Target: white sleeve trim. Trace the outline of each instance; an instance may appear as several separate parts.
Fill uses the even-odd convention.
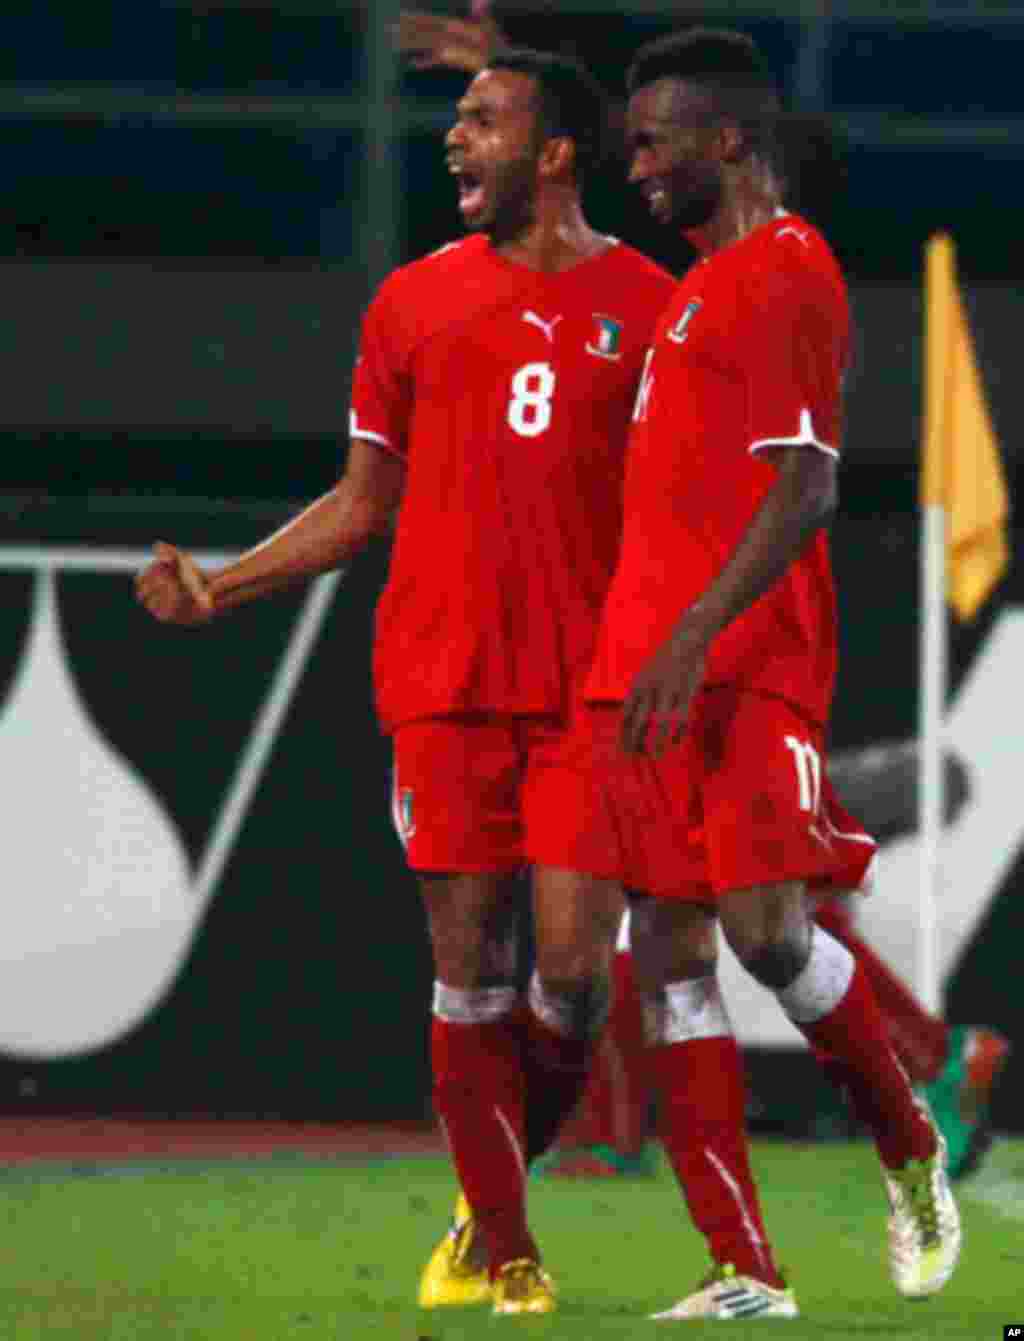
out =
[[[367,440],[388,448],[392,446],[390,439],[382,435],[363,428],[359,426],[355,409],[351,409],[349,417],[349,437]]]
[[[834,458],[839,458],[839,450],[823,442],[816,436],[810,411],[805,409],[800,412],[799,429],[795,436],[763,439],[753,442],[748,449],[753,456],[764,450],[777,447],[794,446],[811,446]]]

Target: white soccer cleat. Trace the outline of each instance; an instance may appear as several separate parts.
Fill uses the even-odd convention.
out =
[[[793,1289],[777,1289],[750,1277],[736,1274],[732,1263],[715,1266],[696,1291],[665,1311],[649,1315],[652,1320],[669,1321],[700,1319],[727,1320],[742,1320],[756,1318],[795,1318],[800,1315]]]
[[[959,1258],[962,1234],[959,1214],[946,1171],[946,1143],[936,1127],[936,1154],[924,1160],[910,1161],[903,1170],[883,1170],[890,1207],[888,1234],[890,1274],[899,1293],[909,1299],[925,1298],[938,1292],[951,1277]]]

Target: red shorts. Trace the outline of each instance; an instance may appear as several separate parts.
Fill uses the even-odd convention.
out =
[[[584,869],[621,880],[626,887],[660,896],[712,903],[724,892],[802,880],[816,892],[861,888],[876,851],[874,840],[841,808],[824,771],[822,730],[781,700],[758,694],[711,688],[697,696],[686,737],[660,759],[626,754],[619,746],[621,707],[595,707],[587,713],[590,781],[595,843],[602,832],[611,838],[602,858],[593,853]]]
[[[477,715],[416,721],[398,728],[394,734],[393,820],[413,870],[470,873],[511,871],[526,863],[571,869],[572,836],[588,828],[588,780],[572,762],[579,754],[564,719],[556,717],[501,717]]]

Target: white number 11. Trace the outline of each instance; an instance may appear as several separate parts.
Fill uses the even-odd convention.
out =
[[[800,809],[814,814],[818,814],[821,792],[821,762],[819,753],[808,743],[788,735],[784,738],[786,747],[793,753],[797,776]]]

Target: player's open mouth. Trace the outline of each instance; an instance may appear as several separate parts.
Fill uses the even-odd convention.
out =
[[[480,179],[470,172],[460,170],[458,176],[459,206],[464,215],[479,213],[484,206],[485,192],[483,184]]]

